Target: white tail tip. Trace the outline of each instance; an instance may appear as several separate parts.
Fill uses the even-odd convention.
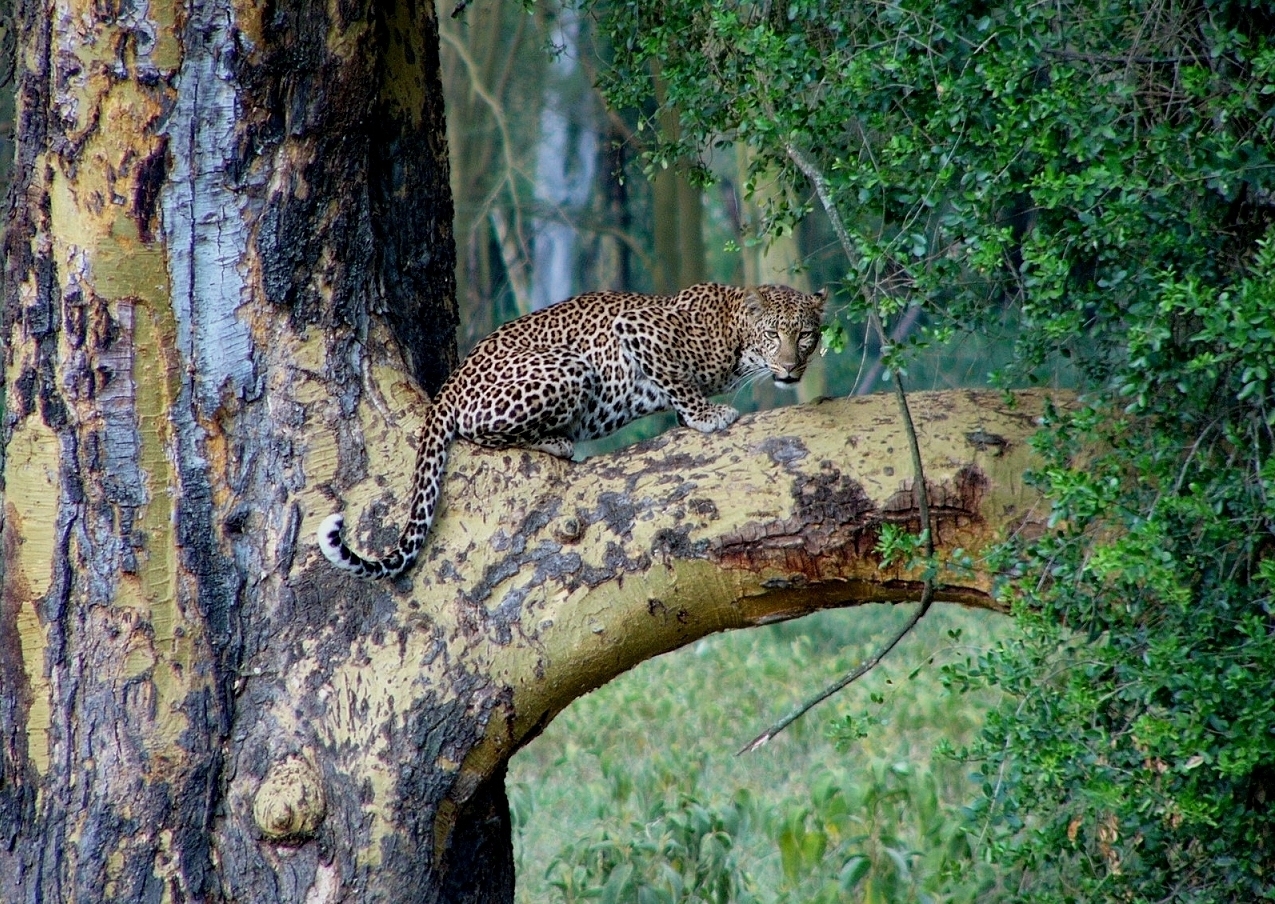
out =
[[[341,534],[344,522],[343,515],[338,513],[327,516],[321,523],[317,531],[317,539],[320,549],[326,558],[334,564],[340,567],[349,567],[342,552],[342,544]]]

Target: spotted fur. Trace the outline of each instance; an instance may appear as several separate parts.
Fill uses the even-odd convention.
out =
[[[587,293],[512,321],[485,338],[445,383],[424,422],[414,475],[409,519],[394,550],[380,560],[367,559],[352,551],[342,538],[343,516],[332,514],[319,526],[318,539],[322,552],[335,566],[369,578],[392,577],[413,566],[433,522],[450,442],[458,436],[486,447],[520,446],[570,459],[576,441],[604,437],[639,417],[672,407],[682,423],[704,432],[720,430],[737,420],[738,410],[708,399],[769,371],[777,385],[796,384],[817,345],[826,292],[810,295],[780,285],[745,288],[701,283],[670,297],[613,292]]]

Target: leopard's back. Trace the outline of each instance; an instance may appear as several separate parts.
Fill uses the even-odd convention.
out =
[[[796,355],[789,368],[799,377],[816,345],[824,298],[781,286],[746,288],[708,283],[694,285],[672,296],[619,292],[590,292],[508,322],[480,342],[455,374],[447,403],[456,406],[462,425],[459,435],[490,446],[483,434],[483,421],[506,406],[516,408],[529,380],[550,379],[535,368],[538,353],[565,354],[580,367],[557,373],[585,393],[581,418],[566,427],[566,438],[575,441],[602,437],[645,415],[670,407],[670,399],[659,377],[683,380],[705,397],[726,392],[770,368],[784,350],[779,342],[768,348],[768,335],[784,335],[787,348]],[[533,404],[551,404],[543,396],[529,400]]]

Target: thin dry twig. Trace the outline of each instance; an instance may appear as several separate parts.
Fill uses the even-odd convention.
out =
[[[738,754],[757,750],[820,703],[842,690],[877,666],[929,611],[936,593],[936,580],[930,572],[925,579],[919,606],[910,619],[890,641],[866,661],[809,699],[743,747]],[[915,489],[926,559],[932,563],[934,555],[934,537],[922,459],[918,439],[900,374],[895,369],[892,382],[909,443],[913,465]],[[832,193],[823,174],[810,158],[793,145],[785,146],[789,157],[812,183],[848,259],[855,264],[857,257],[848,232],[833,202]],[[874,302],[869,311],[869,320],[884,349],[890,343]]]

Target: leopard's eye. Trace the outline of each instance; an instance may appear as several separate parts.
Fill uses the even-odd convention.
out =
[[[768,330],[764,332],[764,337],[769,341],[778,341],[779,337],[779,333],[773,330]]]
[[[813,340],[816,335],[814,331],[808,330],[803,330],[800,334],[799,340],[803,343],[805,343]]]

